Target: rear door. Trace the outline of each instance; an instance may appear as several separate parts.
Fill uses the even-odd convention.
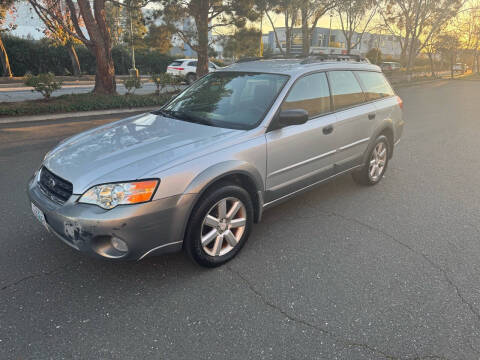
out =
[[[293,85],[280,110],[301,109],[306,110],[309,114],[309,119],[305,124],[289,126],[270,131],[266,134],[267,146],[267,157],[266,202],[270,202],[317,182],[332,175],[333,163],[333,157],[336,145],[335,134],[333,127],[337,117],[331,112],[331,100],[326,74],[322,72],[303,76]]]
[[[364,90],[367,101],[373,102],[376,109],[376,117],[373,125],[376,130],[385,120],[389,121],[395,119],[401,118],[401,111],[398,105],[398,101],[392,88],[382,73],[371,71],[358,71],[356,73]]]
[[[335,125],[335,130],[338,141],[337,153],[335,155],[335,163],[334,172],[339,173],[361,164],[363,155],[367,148],[374,125],[374,121],[376,117],[376,109],[373,103],[368,103],[361,86],[353,71],[342,70],[328,72],[328,76],[332,93],[334,110],[336,111],[337,121]]]

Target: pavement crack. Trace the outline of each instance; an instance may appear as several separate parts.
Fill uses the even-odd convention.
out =
[[[333,212],[328,212],[322,211],[323,214],[329,216],[335,216],[340,218],[346,221],[354,222],[371,230],[379,233],[389,238],[403,247],[416,254],[420,256],[428,263],[442,274],[446,282],[454,289],[457,296],[463,304],[467,306],[478,322],[480,322],[480,314],[478,310],[466,299],[461,290],[449,276],[446,270],[432,260],[426,255],[422,252],[417,250],[413,247],[406,243],[398,239],[394,236],[388,233],[382,229],[361,221],[357,219],[352,218]]]
[[[13,282],[7,284],[0,288],[0,291],[3,291],[15,286],[28,280],[40,277],[49,276],[54,274],[61,270],[62,270],[68,267],[70,265],[64,265],[55,268],[49,271],[44,271],[40,272],[40,273],[27,275]]]
[[[332,332],[322,327],[307,321],[291,314],[269,300],[260,292],[254,286],[246,277],[239,272],[235,270],[228,265],[224,267],[242,281],[253,294],[262,301],[262,303],[277,312],[281,314],[291,321],[305,326],[314,330],[318,331],[342,344],[347,348],[361,348],[382,356],[390,360],[396,360],[400,358],[389,354],[377,349],[369,344],[353,342],[347,340],[339,337]]]

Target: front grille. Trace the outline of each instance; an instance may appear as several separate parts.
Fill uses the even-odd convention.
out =
[[[56,202],[62,204],[68,200],[72,194],[73,190],[73,185],[69,182],[61,178],[54,174],[46,168],[42,167],[39,181],[39,185],[44,194]]]

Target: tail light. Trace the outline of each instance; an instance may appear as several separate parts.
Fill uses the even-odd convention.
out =
[[[180,70],[181,71],[185,69],[181,67],[173,67],[169,66],[166,68],[176,70]]]
[[[403,101],[398,95],[397,97],[397,102],[400,108],[403,109]]]

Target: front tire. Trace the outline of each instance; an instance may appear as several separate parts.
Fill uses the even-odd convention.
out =
[[[376,140],[369,152],[367,159],[363,167],[359,170],[352,173],[354,181],[362,185],[375,185],[379,183],[383,177],[387,169],[390,153],[390,146],[387,136],[381,135]]]
[[[192,212],[186,234],[184,249],[192,260],[204,267],[216,267],[222,265],[235,257],[248,239],[253,223],[253,205],[250,196],[246,190],[236,185],[227,183],[208,191],[199,201]]]

